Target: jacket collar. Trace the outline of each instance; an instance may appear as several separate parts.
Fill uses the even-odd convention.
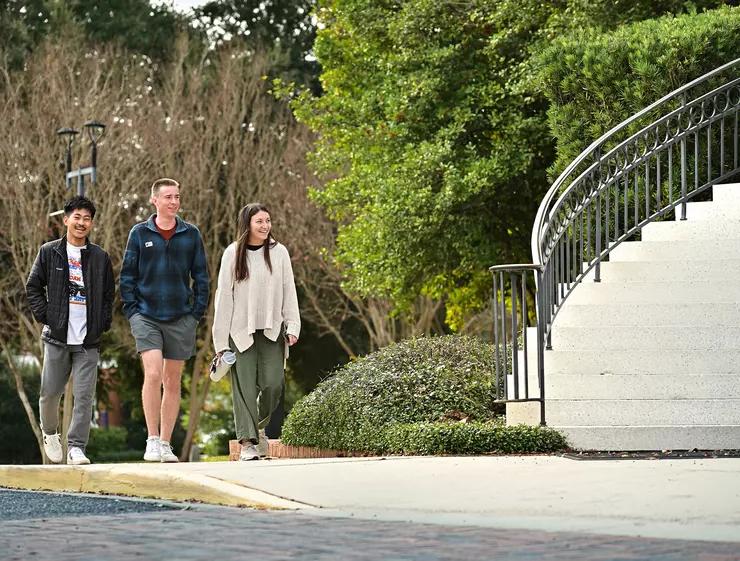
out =
[[[63,255],[66,255],[67,236],[65,234],[58,240],[54,247],[55,251],[56,251]],[[89,237],[86,237],[85,243],[88,249],[91,244]]]
[[[179,216],[175,216],[176,224],[176,228],[175,233],[179,233],[188,229],[187,223],[180,218]],[[146,223],[147,228],[154,232],[159,232],[156,223],[155,224],[156,213],[150,216]]]

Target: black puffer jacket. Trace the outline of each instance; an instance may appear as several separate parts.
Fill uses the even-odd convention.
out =
[[[66,248],[67,242],[66,237],[46,243],[41,247],[34,263],[26,284],[26,291],[31,310],[36,320],[45,325],[42,335],[43,340],[57,344],[66,344],[69,313],[69,268]],[[87,333],[83,343],[83,347],[99,347],[101,334],[110,328],[115,287],[112,265],[108,254],[100,246],[87,242],[87,249],[82,249],[82,270],[86,294],[87,322]]]

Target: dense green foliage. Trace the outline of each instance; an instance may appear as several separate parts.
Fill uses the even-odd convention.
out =
[[[314,58],[310,56],[315,38],[316,28],[311,13],[314,0],[215,0],[194,9],[192,20],[193,27],[205,31],[211,43],[218,45],[236,38],[251,46],[263,49],[267,47],[273,56],[272,73],[287,80],[291,80],[317,88],[318,66]]]
[[[489,289],[486,268],[495,263],[529,260],[528,244],[532,218],[548,183],[547,170],[554,159],[554,146],[546,116],[547,105],[533,60],[554,38],[583,27],[614,28],[627,21],[719,5],[723,2],[643,1],[599,1],[473,0],[469,2],[334,0],[320,0],[316,11],[321,24],[315,51],[322,68],[323,96],[301,95],[294,104],[297,115],[321,135],[313,157],[317,169],[329,182],[315,197],[339,223],[337,260],[348,268],[348,286],[362,294],[391,297],[400,309],[422,293],[447,300],[447,322],[453,329],[461,327],[465,313],[484,305]]]
[[[294,406],[283,428],[282,439],[290,444],[363,451],[385,450],[384,428],[393,424],[468,418],[487,422],[495,418],[491,381],[492,347],[470,337],[447,336],[437,338],[416,338],[392,345],[345,365]]]
[[[359,452],[415,454],[463,454],[549,452],[566,447],[563,435],[544,427],[505,426],[493,401],[490,366],[493,359],[491,346],[473,338],[457,336],[447,336],[436,338],[416,338],[392,345],[347,365],[323,382],[310,394],[297,403],[291,412],[283,429],[282,440],[288,444],[328,448]]]
[[[5,363],[7,357],[0,355],[0,464],[18,464],[41,463],[41,457],[37,442],[20,399],[17,394],[15,382]],[[40,379],[38,368],[29,368],[24,374],[24,385],[29,400],[37,415],[37,408],[40,384]]]
[[[586,30],[559,41],[542,55],[542,69],[546,92],[551,103],[548,113],[551,129],[557,140],[558,152],[553,172],[559,172],[594,140],[614,126],[668,93],[740,55],[740,8],[726,7],[704,13],[654,19],[621,27],[610,33],[601,34]]]
[[[93,462],[98,463],[141,460],[143,447],[139,449],[133,449],[128,446],[128,434],[125,428],[119,427],[110,427],[106,429],[100,428],[91,428],[89,441],[86,449],[86,453]]]
[[[48,28],[49,14],[44,0],[7,0],[0,5],[0,50],[8,60],[12,69],[21,66],[27,54],[41,39]]]
[[[567,442],[562,434],[547,427],[519,425],[515,426],[506,426],[501,422],[430,423],[396,424],[387,427],[384,433],[387,453],[399,453],[409,455],[448,454],[523,453],[544,453],[558,451],[567,447]]]
[[[49,0],[39,0],[23,1],[11,0],[0,6],[0,49],[9,57],[13,67],[21,65],[27,55],[47,36],[69,33],[71,29],[78,29],[82,37],[92,45],[100,45],[106,43],[118,43],[131,51],[146,55],[156,60],[167,59],[173,50],[177,33],[187,28],[185,19],[162,4],[153,5],[147,0],[71,0],[64,2]]]

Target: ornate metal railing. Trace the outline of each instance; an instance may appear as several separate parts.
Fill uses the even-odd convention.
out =
[[[740,59],[736,59],[672,92],[615,127],[594,142],[569,165],[551,186],[539,207],[532,231],[533,263],[492,266],[496,389],[498,401],[540,401],[541,424],[545,424],[545,386],[544,351],[551,348],[551,333],[554,320],[568,296],[590,274],[595,282],[601,281],[601,266],[612,250],[624,241],[638,239],[642,228],[650,222],[675,217],[686,220],[686,202],[712,186],[740,172],[738,142],[738,115],[740,111]],[[532,354],[531,336],[527,332],[532,319],[536,327],[536,355]],[[531,373],[533,363],[536,367],[536,378]],[[535,314],[528,313],[533,306]]]

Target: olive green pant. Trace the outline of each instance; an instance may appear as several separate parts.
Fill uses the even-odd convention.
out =
[[[275,343],[266,337],[261,329],[254,333],[254,343],[244,352],[236,352],[236,362],[231,372],[233,407],[237,440],[241,442],[251,441],[256,444],[259,440],[258,431],[269,423],[270,417],[279,404],[284,382],[285,344],[281,336]],[[230,340],[231,349],[236,349],[234,343]]]

